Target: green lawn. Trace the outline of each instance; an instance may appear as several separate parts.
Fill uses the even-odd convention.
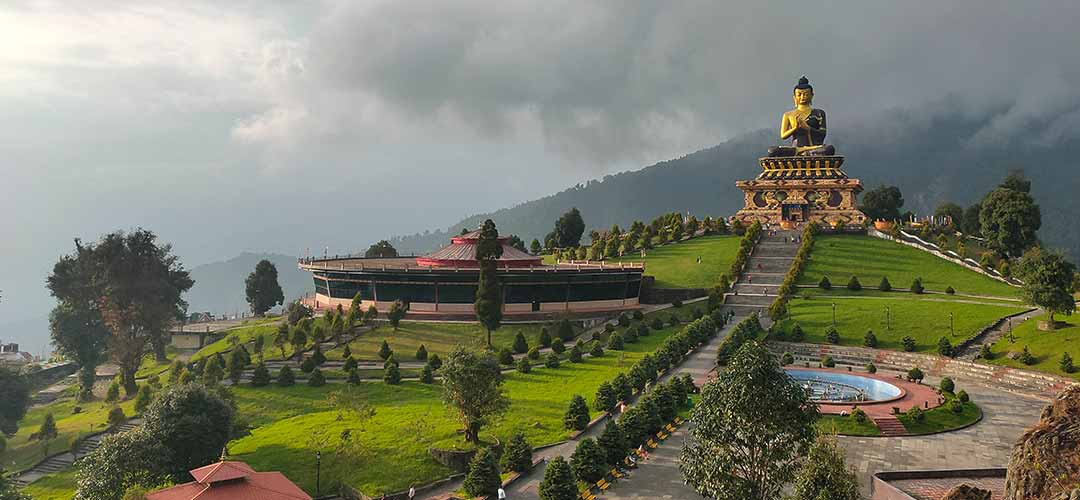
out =
[[[474,347],[486,346],[486,331],[477,323],[438,323],[403,321],[396,332],[388,325],[381,325],[373,331],[365,332],[351,342],[349,346],[353,357],[359,360],[379,360],[377,353],[383,341],[387,341],[399,361],[413,361],[418,347],[423,344],[429,354],[436,353],[443,356],[459,344]],[[492,343],[496,348],[511,347],[518,331],[524,334],[530,346],[537,345],[542,324],[507,324],[492,333]],[[343,347],[325,353],[329,359],[342,359]],[[555,324],[546,325],[550,335],[555,336],[557,328]],[[576,327],[574,333],[580,333],[581,329]]]
[[[47,413],[52,412],[57,425],[58,437],[49,443],[49,454],[69,450],[75,439],[81,434],[90,434],[92,423],[94,432],[102,430],[106,426],[108,412],[113,405],[102,401],[78,403],[71,399],[52,402],[47,405],[31,409],[19,423],[19,429],[15,435],[8,438],[6,450],[0,454],[0,463],[10,471],[19,471],[30,467],[44,457],[43,445],[39,442],[30,440],[30,435],[38,431]],[[134,403],[133,399],[120,404],[126,415],[132,416]],[[79,413],[72,413],[76,405],[83,410]]]
[[[784,330],[790,332],[793,323],[798,323],[806,335],[806,342],[822,344],[827,343],[825,330],[832,322],[833,309],[832,304],[836,305],[836,320],[841,345],[862,346],[866,332],[871,329],[879,341],[878,348],[901,350],[903,337],[910,336],[916,340],[916,350],[922,352],[936,352],[938,339],[943,336],[948,337],[952,343],[956,344],[1001,317],[1022,311],[1020,306],[973,304],[961,302],[938,302],[900,298],[890,300],[877,298],[836,298],[813,295],[810,299],[798,297],[790,301],[790,317],[784,321]],[[950,313],[952,313],[955,335],[950,334]],[[886,307],[889,308],[889,329],[886,329]]]
[[[915,278],[922,277],[924,288],[935,291],[943,291],[950,285],[960,294],[1014,297],[1019,296],[1019,289],[922,251],[893,242],[868,236],[854,235],[822,235],[815,245],[809,262],[799,284],[817,284],[823,276],[828,276],[834,287],[843,287],[853,275],[857,276],[864,288],[876,288],[883,276],[887,277],[894,288],[907,289]]]
[[[695,238],[675,244],[669,244],[647,251],[645,261],[645,274],[656,277],[656,286],[662,288],[708,288],[716,285],[720,275],[728,272],[738,250],[740,237],[732,235],[716,235]],[[627,262],[642,262],[638,254],[633,254],[621,259]],[[700,256],[701,262],[696,262]]]
[[[1038,320],[1047,320],[1045,315],[1017,324],[1013,331],[1014,342],[1009,339],[1007,335],[998,340],[991,348],[995,356],[988,362],[997,365],[1042,371],[1064,376],[1080,379],[1080,372],[1075,371],[1070,374],[1063,372],[1059,364],[1063,353],[1068,352],[1073,359],[1076,367],[1080,368],[1080,321],[1066,316],[1056,316],[1057,321],[1065,320],[1068,326],[1049,332],[1036,330]],[[1007,357],[1008,352],[1021,352],[1025,345],[1036,359],[1036,363],[1029,366]]]
[[[63,472],[43,477],[23,489],[23,493],[27,494],[34,500],[70,500],[75,495],[76,487],[74,471],[70,470]]]
[[[370,495],[403,489],[414,483],[423,483],[446,475],[450,472],[433,460],[426,451],[431,445],[453,446],[462,445],[459,426],[442,403],[440,387],[406,381],[397,387],[373,382],[358,387],[376,408],[376,417],[361,426],[327,406],[326,398],[329,393],[341,389],[339,384],[313,388],[307,386],[254,388],[242,387],[235,390],[240,409],[256,426],[251,435],[230,443],[230,454],[260,470],[279,470],[310,492],[314,490],[315,468],[314,449],[323,449],[323,485],[344,481]],[[534,446],[564,440],[570,434],[561,426],[565,409],[573,395],[580,394],[590,401],[600,383],[627,369],[637,360],[660,345],[665,338],[683,326],[679,325],[654,332],[620,352],[609,351],[599,359],[587,358],[581,365],[565,362],[557,369],[535,368],[531,374],[508,373],[505,386],[511,401],[510,412],[485,428],[485,435],[505,439],[514,431],[523,430]],[[331,453],[344,429],[349,429],[356,443],[345,453]],[[678,312],[684,317],[689,315],[691,308],[684,308]]]
[[[225,337],[218,341],[205,346],[191,356],[191,360],[196,360],[222,352],[231,351],[231,345],[228,341],[230,337],[237,339],[239,344],[245,344],[254,341],[257,336],[264,336],[265,354],[268,358],[274,353],[281,354],[274,347],[273,342],[281,317],[254,319],[246,322],[241,326],[230,329]],[[315,320],[321,322],[322,318]]]
[[[896,416],[905,427],[910,435],[919,435],[935,433],[964,427],[978,421],[982,414],[981,409],[973,402],[963,403],[964,409],[960,414],[953,413],[949,408],[948,402],[945,404],[925,412],[925,420],[921,422],[915,422],[904,413]]]
[[[844,435],[851,436],[881,436],[881,431],[869,418],[861,424],[849,416],[843,416],[827,414],[823,414],[815,424],[819,433]]]

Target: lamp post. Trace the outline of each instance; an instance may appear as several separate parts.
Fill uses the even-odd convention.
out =
[[[951,336],[955,336],[954,325],[954,316],[952,312],[949,313],[950,323],[950,332]]]
[[[321,494],[321,451],[317,451],[316,454],[316,494],[319,495]]]
[[[836,325],[836,305],[837,304],[833,303],[831,304],[832,308],[832,326],[835,327]]]
[[[890,322],[890,310],[889,306],[885,306],[886,320],[886,329],[889,330],[891,329]]]

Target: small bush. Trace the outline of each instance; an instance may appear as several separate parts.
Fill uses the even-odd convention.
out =
[[[522,473],[531,469],[532,465],[532,446],[526,439],[523,433],[519,431],[514,434],[508,443],[501,459],[501,464],[504,471],[509,472],[517,472]]]
[[[345,361],[343,367],[344,371],[348,372],[349,371],[358,368],[358,363],[355,359],[350,356]]]
[[[539,339],[538,341],[541,347],[546,348],[551,347],[552,338],[549,333],[546,327],[542,327],[540,331]]]
[[[118,401],[120,397],[120,383],[118,379],[114,379],[108,387],[105,400],[106,402],[113,403]]]
[[[888,278],[883,276],[879,284],[879,290],[884,291],[891,291],[892,289],[891,283],[889,282]]]
[[[598,358],[603,356],[604,352],[603,347],[599,341],[593,343],[593,345],[589,352],[590,356]]]
[[[434,370],[438,370],[442,366],[442,362],[440,357],[436,354],[431,354],[428,360],[428,364],[430,364]]]
[[[851,411],[850,415],[856,422],[861,423],[865,423],[869,420],[867,414],[860,408],[856,407]]]
[[[385,383],[392,385],[400,384],[402,376],[400,370],[397,363],[389,363],[384,369],[384,375],[383,379]]]
[[[311,357],[307,357],[301,362],[300,367],[301,371],[305,373],[311,373],[316,367],[315,360]]]
[[[538,360],[540,357],[540,352],[539,347],[535,346],[531,348],[530,349],[527,354],[527,357],[532,360]]]
[[[326,381],[320,369],[315,368],[312,372],[308,379],[308,385],[312,387],[320,387],[325,385]]]
[[[902,340],[903,350],[906,352],[914,352],[916,349],[916,344],[914,339],[909,336],[905,336]]]
[[[672,306],[676,308],[680,308],[683,306],[683,302],[680,300],[677,299],[672,302]]]
[[[917,294],[923,294],[925,290],[922,284],[921,279],[917,278],[912,282],[910,288],[910,292]]]
[[[643,323],[639,324],[634,329],[638,337],[646,337],[650,335],[650,328]]]
[[[420,382],[426,384],[430,384],[434,383],[434,371],[430,364],[425,364],[421,372],[420,377]]]
[[[939,338],[937,350],[938,354],[943,356],[950,357],[954,355],[954,351],[953,347],[951,343],[947,337],[943,336]]]
[[[626,327],[630,325],[630,316],[625,313],[621,313],[617,318],[617,322],[618,326],[622,327]]]
[[[872,330],[868,330],[864,337],[864,346],[872,348],[876,348],[878,345],[878,340],[876,336]]]
[[[429,354],[424,344],[421,344],[417,349],[415,353],[415,359],[419,361],[427,361]]]
[[[581,350],[577,344],[570,349],[568,357],[568,360],[573,363],[579,363],[583,362],[583,354]]]
[[[612,350],[624,350],[624,344],[622,335],[616,331],[608,340],[607,349]]]
[[[961,414],[964,410],[964,404],[959,401],[954,399],[949,402],[949,409],[955,414]]]
[[[354,369],[348,372],[347,380],[348,384],[357,385],[363,382],[357,369]],[[425,365],[426,368],[429,365]]]
[[[107,417],[107,420],[109,427],[114,428],[126,422],[127,418],[122,409],[118,406],[113,406],[110,410]]]
[[[961,390],[956,394],[957,400],[958,400],[963,403],[966,403],[970,401],[970,397],[968,393],[967,394],[965,390]]]
[[[848,290],[856,291],[860,291],[863,287],[856,276],[852,276],[847,285]]]
[[[925,412],[921,408],[917,406],[912,407],[906,411],[907,416],[913,421],[919,423],[923,422],[925,419]]]
[[[528,358],[524,357],[518,360],[516,364],[516,369],[519,373],[526,374],[530,373],[532,368],[531,364]]]
[[[498,361],[500,364],[509,366],[514,364],[514,359],[513,354],[510,350],[506,348],[501,348],[498,353]]]
[[[565,345],[561,339],[555,338],[552,342],[551,349],[554,353],[559,354],[565,352]]]
[[[994,355],[989,344],[983,344],[980,349],[979,355],[978,356],[979,358],[988,360],[993,359]]]
[[[378,356],[384,360],[388,359],[393,353],[392,349],[390,347],[385,339],[384,339],[382,343],[378,352]]]
[[[805,338],[805,333],[799,324],[796,323],[792,328],[791,335],[791,342],[802,342]]]
[[[322,351],[320,344],[316,344],[313,352],[311,358],[314,362],[316,366],[321,366],[327,359]]]
[[[522,354],[526,353],[529,349],[528,343],[523,333],[519,331],[515,337],[513,345],[513,350],[515,354]]]
[[[564,319],[559,322],[557,330],[557,336],[565,342],[574,339],[574,332],[572,323],[568,319]]]
[[[1036,363],[1036,358],[1032,354],[1029,349],[1027,345],[1025,345],[1021,353],[1017,358],[1017,360],[1026,365],[1032,365]]]
[[[588,407],[583,397],[579,395],[575,395],[571,400],[564,418],[564,427],[569,430],[576,430],[580,431],[585,429],[589,423],[590,417]]]
[[[781,365],[786,366],[794,363],[794,358],[791,352],[784,352],[781,358]]]
[[[918,367],[912,367],[907,373],[907,378],[909,381],[922,383],[921,382],[925,376],[922,370]]]
[[[288,365],[283,365],[279,371],[276,382],[278,386],[285,387],[291,386],[295,384],[295,377],[291,369]]]
[[[270,373],[264,362],[260,362],[254,369],[251,384],[252,386],[259,387],[265,386],[269,384],[271,380]]]
[[[821,360],[821,365],[828,368],[832,368],[836,366],[835,360],[830,356],[826,355]]]
[[[839,344],[840,340],[840,336],[838,331],[835,327],[830,325],[826,330],[826,338],[829,343],[834,344]]]
[[[471,497],[490,497],[495,495],[500,485],[500,469],[496,453],[491,448],[481,448],[469,463],[468,470],[463,485],[465,492]]]
[[[1060,369],[1065,373],[1071,374],[1075,371],[1075,367],[1071,356],[1068,352],[1064,352],[1059,363]]]
[[[872,361],[865,366],[865,368],[869,374],[870,373],[873,374],[877,372],[877,367]]]
[[[136,413],[141,414],[150,403],[152,402],[153,396],[151,389],[149,385],[140,386],[135,398],[134,409]]]
[[[664,328],[664,324],[662,320],[658,317],[654,317],[650,325],[652,329],[656,330],[660,330]]]
[[[824,290],[830,290],[832,289],[832,285],[828,277],[824,275],[820,281],[819,280],[818,287]]]
[[[955,384],[953,380],[949,377],[943,377],[940,382],[939,385],[940,390],[945,393],[953,393],[955,389]]]
[[[545,360],[545,367],[550,368],[558,368],[560,364],[559,357],[554,353],[549,353]]]
[[[949,295],[954,295],[955,293],[955,289],[951,286],[947,286],[946,290],[945,288],[945,293]]]

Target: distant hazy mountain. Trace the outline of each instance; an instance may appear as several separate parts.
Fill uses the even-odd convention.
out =
[[[1042,240],[1076,257],[1080,256],[1080,198],[1073,195],[1080,190],[1080,134],[1062,130],[1060,124],[1031,119],[1028,123],[1003,125],[998,122],[1005,109],[991,109],[978,113],[943,102],[921,109],[888,112],[859,123],[839,123],[834,117],[830,122],[830,140],[847,159],[845,169],[849,176],[859,178],[868,189],[883,183],[900,186],[906,199],[905,209],[924,215],[945,200],[967,205],[978,200],[1013,168],[1023,168],[1033,181],[1033,193],[1043,210]],[[634,171],[612,175],[539,199],[490,213],[471,216],[446,229],[392,239],[393,244],[402,252],[423,252],[439,247],[464,227],[475,228],[484,218],[494,218],[502,234],[517,234],[528,242],[547,234],[560,214],[574,205],[580,209],[589,228],[604,228],[616,223],[624,227],[635,219],[647,220],[667,211],[689,211],[696,215],[729,215],[742,207],[742,193],[733,185],[736,179],[752,178],[761,170],[755,160],[777,141],[775,130],[762,130],[739,136],[720,145]]]
[[[189,304],[189,311],[194,312],[208,311],[217,314],[230,314],[249,311],[245,296],[244,280],[254,269],[257,263],[263,259],[270,260],[278,269],[278,280],[288,301],[313,290],[310,274],[300,271],[297,267],[295,257],[278,254],[243,253],[238,256],[225,261],[201,265],[193,268],[189,272],[196,283],[185,297]]]

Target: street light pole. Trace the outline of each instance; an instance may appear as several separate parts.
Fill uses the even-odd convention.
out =
[[[321,494],[321,451],[317,451],[316,454],[317,475],[316,480],[316,494],[319,495]]]
[[[891,330],[890,321],[890,309],[887,305],[885,308],[886,316],[886,328],[887,330]]]
[[[836,304],[832,302],[832,326],[835,327],[836,325]]]
[[[951,336],[955,336],[954,325],[954,316],[952,312],[949,313],[950,321],[950,330]]]

